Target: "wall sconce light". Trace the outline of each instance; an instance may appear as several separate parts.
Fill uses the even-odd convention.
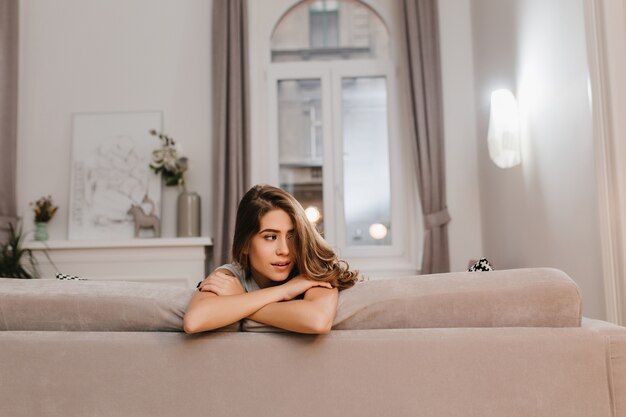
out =
[[[491,104],[488,134],[488,146],[490,158],[499,168],[508,168],[516,166],[521,163],[520,150],[520,126],[518,105],[515,97],[508,89],[500,89],[493,92],[491,96]]]

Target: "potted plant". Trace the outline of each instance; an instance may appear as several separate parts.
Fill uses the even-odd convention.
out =
[[[173,186],[180,185],[184,190],[185,186],[184,174],[188,167],[188,158],[183,156],[179,156],[180,149],[177,145],[173,138],[163,133],[160,133],[153,129],[148,132],[152,135],[157,136],[161,141],[161,147],[153,151],[150,167],[157,174],[161,174],[166,186]]]
[[[25,249],[22,247],[24,235],[20,220],[15,227],[11,222],[8,226],[8,237],[7,241],[0,244],[0,277],[9,278],[34,278],[39,277],[37,262],[30,249]]]
[[[58,208],[53,202],[51,196],[42,197],[36,201],[31,203],[35,216],[34,220],[36,225],[35,236],[34,234],[35,240],[44,241],[48,239],[47,223],[52,219]]]

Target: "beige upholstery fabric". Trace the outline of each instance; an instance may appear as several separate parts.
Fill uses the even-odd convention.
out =
[[[340,292],[338,310],[333,325],[333,330],[470,327],[579,327],[582,315],[582,302],[579,288],[564,272],[554,269],[538,268],[482,272],[469,272],[384,279],[360,282],[352,288]],[[242,330],[250,332],[282,332],[283,330],[247,319],[242,322]]]
[[[75,281],[0,279],[0,330],[62,330],[75,331],[79,330],[92,331],[180,331],[182,327],[182,319],[192,294],[191,290],[170,285],[117,281]]]
[[[262,323],[249,319],[243,319],[241,322],[241,330],[245,332],[251,332],[264,333],[273,332],[286,333],[289,331]]]
[[[0,415],[13,417],[56,416],[126,417],[219,416],[349,416],[526,417],[533,416],[566,417],[611,417],[612,402],[606,370],[608,342],[604,336],[579,328],[400,329],[334,331],[324,337],[291,334],[211,333],[191,336],[179,333],[0,332],[0,370],[3,382],[0,386]]]
[[[338,309],[333,328],[337,330],[362,329],[468,327],[563,327],[580,325],[582,307],[579,289],[567,275],[555,269],[516,270],[433,275],[366,281],[340,293]],[[97,331],[182,331],[182,319],[194,290],[161,284],[111,281],[72,281],[0,279],[0,330],[74,330]],[[282,332],[283,330],[247,319],[242,321],[242,330],[253,332]],[[224,331],[238,331],[239,322],[219,330]]]
[[[338,310],[333,329],[421,328],[470,327],[556,327],[579,326],[582,315],[582,302],[579,288],[564,272],[554,269],[538,268],[481,272],[470,272],[366,281],[340,293]]]
[[[626,417],[626,330],[624,327],[615,325],[604,321],[583,318],[582,326],[586,329],[597,333],[607,339],[607,346],[606,350],[607,360],[607,375],[611,388],[610,392],[612,400],[613,414],[616,417]]]
[[[626,328],[596,320],[580,319],[580,298],[577,287],[562,273],[549,268],[390,279],[385,289],[375,280],[340,293],[339,325],[366,326],[366,316],[375,324],[422,326],[426,317],[435,325],[455,322],[457,328],[334,330],[326,336],[274,333],[209,332],[192,336],[180,332],[88,331],[31,331],[30,327],[102,330],[103,323],[122,329],[144,326],[174,331],[181,326],[182,313],[193,291],[171,286],[123,282],[16,280],[0,279],[0,326],[7,331],[0,331],[0,416],[22,417],[41,416],[141,417],[198,416],[353,416],[522,417],[533,416],[568,417],[626,417]],[[501,325],[508,321],[513,327],[460,327],[471,324]],[[411,318],[399,322],[399,310]],[[538,327],[514,325],[536,322]],[[573,327],[559,327],[571,319]],[[524,320],[512,320],[517,313]]]

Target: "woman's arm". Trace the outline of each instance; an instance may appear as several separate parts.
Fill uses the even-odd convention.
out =
[[[212,292],[208,292],[196,291],[185,313],[183,325],[186,333],[196,333],[216,329],[233,323],[241,319],[250,315],[267,304],[279,301],[283,299],[283,295],[279,287],[271,287],[248,293],[244,293],[235,295],[219,296]]]
[[[186,333],[196,333],[216,329],[233,323],[252,314],[268,304],[290,300],[313,287],[321,287],[332,288],[329,283],[305,279],[300,275],[283,284],[254,291],[249,293],[245,293],[238,279],[228,274],[222,274],[215,270],[201,285],[201,291],[195,293],[185,313],[183,326]]]
[[[336,312],[338,301],[338,290],[334,288],[313,287],[306,291],[303,300],[294,300],[282,302],[276,302],[266,305],[249,316],[247,318],[266,324],[296,332],[318,334],[326,334],[330,332]]]

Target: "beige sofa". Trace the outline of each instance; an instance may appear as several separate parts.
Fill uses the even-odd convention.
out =
[[[522,269],[505,271],[457,273],[366,281],[342,293],[332,333],[318,336],[293,334],[249,321],[217,331],[193,336],[181,332],[183,313],[193,291],[165,285],[123,282],[0,279],[0,416],[409,416],[468,417],[473,416],[626,417],[626,329],[606,322],[582,318],[582,306],[579,289],[569,277],[555,269]]]

